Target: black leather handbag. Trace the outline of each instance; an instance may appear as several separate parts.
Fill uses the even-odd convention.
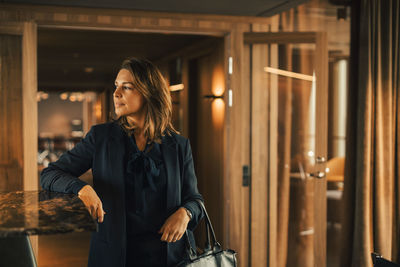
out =
[[[371,253],[372,259],[374,266],[375,267],[400,267],[400,265],[385,259],[383,257],[376,253]]]
[[[176,267],[237,267],[236,252],[230,249],[224,250],[222,249],[220,244],[217,242],[214,230],[212,226],[211,222],[205,207],[202,201],[197,201],[204,211],[205,215],[206,231],[206,244],[203,254],[198,255],[195,249],[191,245],[187,233],[185,234],[186,238],[186,244],[187,259],[178,264]],[[211,247],[210,236],[211,231],[212,241],[213,243]]]

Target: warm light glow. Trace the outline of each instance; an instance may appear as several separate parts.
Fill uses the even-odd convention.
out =
[[[179,91],[184,89],[184,84],[175,84],[177,85],[173,85],[169,86],[169,90],[172,92],[175,91]]]
[[[68,93],[62,93],[61,95],[60,93],[60,98],[63,100],[67,100],[68,98]]]
[[[45,100],[48,99],[49,95],[48,93],[43,92],[41,96],[41,98]]]
[[[225,103],[223,99],[219,98],[218,99],[214,99],[211,104],[211,113],[213,126],[216,128],[219,128],[223,127],[224,122],[225,110]]]
[[[36,98],[37,102],[40,102],[42,99],[45,100],[49,98],[49,94],[43,91],[38,91],[36,95]]]
[[[308,75],[294,72],[288,71],[283,70],[269,67],[264,67],[264,71],[270,73],[285,76],[287,77],[299,79],[309,81],[314,81],[315,78],[311,75]]]
[[[74,119],[71,121],[72,125],[81,125],[82,124],[82,120],[78,119]]]
[[[215,96],[222,96],[224,92],[224,88],[220,87],[218,87],[213,90]]]
[[[82,101],[84,100],[84,97],[83,93],[78,92],[80,93],[76,93],[77,100],[81,102]]]
[[[101,120],[102,115],[101,102],[99,101],[97,101],[94,107],[95,108],[95,112],[96,120],[99,121]]]
[[[211,86],[212,86],[211,90],[213,95],[217,96],[221,96],[224,94],[225,88],[225,79],[223,67],[219,65],[218,65],[213,69],[212,78],[212,82]]]
[[[86,102],[94,102],[92,101],[96,100],[96,93],[92,92],[86,92],[82,95],[84,95],[84,98]]]
[[[69,99],[71,102],[75,102],[77,99],[75,94],[71,94],[73,95],[70,95]]]
[[[86,73],[92,73],[94,70],[94,68],[92,67],[85,67],[84,70]]]

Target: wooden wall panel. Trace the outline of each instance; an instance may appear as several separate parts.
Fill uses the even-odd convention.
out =
[[[277,45],[264,42],[264,44],[251,45],[252,60],[251,67],[252,84],[251,129],[251,172],[252,170],[251,196],[251,266],[277,266],[277,221],[278,217],[277,202],[278,178],[277,165],[278,159],[277,155],[278,141],[278,104],[277,77],[272,75],[268,76],[264,71],[264,66],[270,66],[277,67]],[[252,29],[253,33],[260,32],[276,31],[278,23],[276,19],[271,19],[271,25],[259,24],[253,24]]]
[[[237,24],[226,38],[226,54],[225,61],[228,66],[229,57],[232,57],[233,65],[232,67],[233,73],[227,77],[227,89],[232,89],[232,106],[227,105],[226,161],[226,172],[224,182],[224,187],[227,188],[224,199],[227,212],[225,228],[227,232],[227,243],[230,247],[238,252],[238,262],[241,267],[249,266],[249,187],[244,187],[242,179],[242,167],[245,165],[250,165],[250,103],[249,76],[250,72],[249,63],[249,47],[245,48],[243,44],[243,32],[249,31],[249,26],[244,24]],[[226,103],[229,103],[229,99],[226,99]]]
[[[225,89],[224,66],[223,40],[215,43],[213,52],[192,61],[189,79],[195,78],[191,76],[196,74],[196,84],[190,83],[196,87],[189,86],[186,88],[189,92],[189,100],[191,104],[189,108],[190,117],[189,124],[189,136],[193,149],[195,166],[198,182],[198,187],[205,200],[206,206],[214,227],[218,240],[223,241],[223,213],[224,209],[223,200],[223,188],[222,186],[224,174],[223,163],[223,132],[225,116],[225,102],[221,99],[212,99],[204,98],[205,95],[210,95],[221,89]],[[199,245],[202,246],[205,240],[200,241]]]
[[[269,48],[268,44],[258,45],[251,45],[252,57],[251,69],[252,83],[252,103],[251,112],[252,110],[251,141],[252,154],[251,163],[251,240],[251,262],[254,267],[256,262],[258,266],[267,266],[268,254],[268,210],[268,195],[269,178],[268,174],[269,164],[269,144],[268,140],[269,134],[269,89],[267,75],[264,71],[264,67],[268,65]],[[253,25],[253,31],[264,30],[260,25]]]
[[[10,35],[0,34],[0,75],[0,137],[0,191],[6,191],[19,190],[23,189],[23,154],[22,117],[22,42],[22,37],[18,35]]]

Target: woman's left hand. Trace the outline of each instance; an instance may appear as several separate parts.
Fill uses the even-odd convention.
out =
[[[166,220],[164,224],[159,231],[160,234],[162,234],[161,240],[163,241],[170,242],[175,242],[181,239],[186,230],[188,224],[190,220],[185,208],[181,207]]]

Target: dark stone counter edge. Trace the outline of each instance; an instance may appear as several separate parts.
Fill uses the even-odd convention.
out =
[[[96,231],[97,226],[97,222],[96,224],[86,225],[88,226],[82,226],[78,228],[70,229],[72,228],[64,228],[60,227],[55,229],[53,228],[45,229],[47,228],[37,229],[15,228],[5,228],[5,229],[0,227],[0,238],[15,237],[19,236],[32,235],[45,235],[60,234],[74,232]]]

